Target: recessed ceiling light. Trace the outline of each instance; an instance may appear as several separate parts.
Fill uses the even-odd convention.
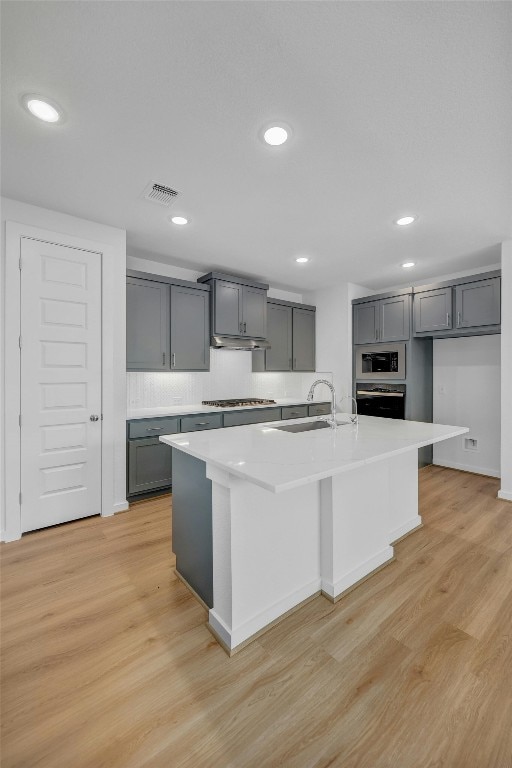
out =
[[[307,263],[309,260],[309,258],[307,257],[299,257],[294,260],[298,263],[301,264]]]
[[[26,110],[30,112],[35,117],[45,122],[52,123],[62,122],[64,115],[63,110],[53,101],[44,97],[33,94],[27,94],[22,97],[22,103]]]
[[[412,224],[416,219],[416,217],[412,216],[406,216],[400,218],[396,220],[396,224],[400,226],[406,226]]]
[[[415,262],[406,262],[401,265],[402,267],[403,268],[407,268],[405,269],[411,268],[415,266]]]
[[[283,144],[288,138],[288,131],[284,127],[277,125],[270,127],[266,129],[263,135],[264,139],[266,143],[272,146],[278,146]]]
[[[180,216],[174,216],[170,219],[172,223],[180,226],[186,225],[188,223],[188,219],[184,217]]]

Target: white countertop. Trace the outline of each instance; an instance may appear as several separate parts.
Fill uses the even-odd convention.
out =
[[[311,422],[316,418],[301,419],[187,433],[159,437],[162,441],[210,464],[276,493],[328,477],[376,461],[467,433],[469,428],[419,422],[360,416],[358,425],[345,424],[336,428],[299,433],[289,433],[276,429],[278,425]],[[338,414],[338,421],[344,420],[344,414]]]
[[[266,408],[323,403],[328,402],[327,398],[319,399],[315,398],[312,403],[307,403],[306,398],[300,399],[284,398],[286,399],[276,399],[274,404],[269,404],[245,406],[222,407],[210,406],[199,404],[168,406],[148,408],[140,408],[128,409],[127,414],[127,420],[179,415],[203,413],[220,413],[234,411],[252,410],[258,408]]]

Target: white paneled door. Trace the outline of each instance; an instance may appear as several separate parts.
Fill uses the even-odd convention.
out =
[[[101,254],[35,239],[21,238],[21,526],[23,532],[101,513]]]

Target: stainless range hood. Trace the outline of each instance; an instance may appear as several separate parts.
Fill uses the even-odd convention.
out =
[[[211,337],[210,346],[217,349],[248,350],[250,351],[260,349],[269,349],[271,345],[266,339],[255,339],[239,337],[232,337],[216,335]]]

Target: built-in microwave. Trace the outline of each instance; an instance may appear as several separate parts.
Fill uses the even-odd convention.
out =
[[[398,379],[403,380],[406,378],[405,363],[405,343],[398,343],[394,344],[380,344],[360,346],[355,346],[355,371],[357,380],[375,380]]]

